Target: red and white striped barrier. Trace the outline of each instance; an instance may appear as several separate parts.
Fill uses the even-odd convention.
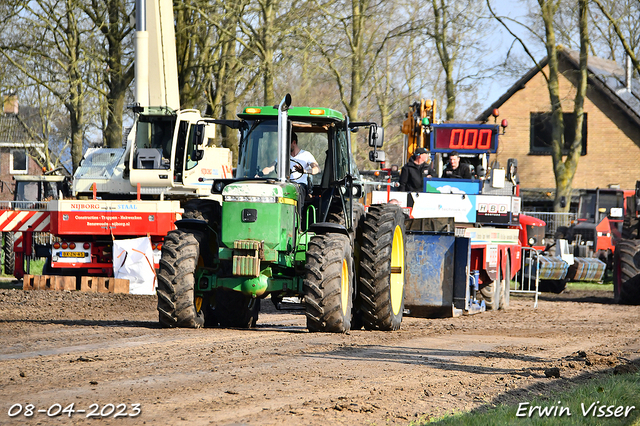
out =
[[[24,232],[30,230],[34,232],[48,232],[50,229],[50,212],[46,211],[2,211],[0,215],[0,232]]]

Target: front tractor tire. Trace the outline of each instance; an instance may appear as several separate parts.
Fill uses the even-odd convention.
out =
[[[640,304],[640,240],[623,239],[617,243],[614,258],[614,297],[617,302],[623,304],[631,304],[635,305]]]
[[[391,331],[400,329],[404,310],[405,266],[406,253],[404,241],[405,230],[404,215],[400,207],[392,204],[370,206],[364,220],[360,248],[359,281],[359,293],[360,307],[364,327],[368,330],[376,330]]]
[[[170,327],[201,328],[204,324],[204,314],[196,309],[194,297],[195,279],[195,273],[200,255],[200,245],[205,239],[204,233],[196,230],[190,230],[176,229],[168,233],[163,244],[161,258],[159,266],[157,295],[158,301],[159,322],[164,327]]]
[[[260,299],[254,299],[239,292],[226,289],[217,289],[215,300],[215,305],[209,308],[213,310],[214,317],[216,318],[220,326],[226,328],[248,328],[255,327],[257,322],[260,308]]]
[[[329,233],[312,237],[308,245],[305,277],[303,282],[304,300],[306,311],[307,327],[310,332],[331,332],[344,333],[350,330],[353,299],[353,283],[354,279],[353,260],[353,248],[349,237],[342,234]]]

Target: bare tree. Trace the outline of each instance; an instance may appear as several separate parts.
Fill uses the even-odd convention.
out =
[[[495,75],[494,66],[488,66],[483,58],[487,57],[488,49],[484,41],[486,35],[491,29],[490,21],[485,18],[485,10],[482,3],[470,0],[464,2],[447,0],[431,0],[431,6],[433,13],[433,21],[429,20],[425,21],[425,31],[428,38],[434,45],[441,65],[445,75],[444,82],[444,90],[447,101],[446,106],[446,120],[453,120],[456,116],[456,102],[459,94],[473,92],[480,81]]]
[[[619,3],[616,2],[608,7],[604,1],[600,0],[593,0],[607,20],[608,26],[619,40],[623,48],[624,52],[630,58],[634,68],[640,75],[640,62],[638,56],[638,52],[640,48],[640,25],[637,17],[640,10],[640,2],[637,1],[629,3],[627,8],[621,8]],[[612,46],[612,56],[615,55],[615,48]],[[614,45],[611,41],[610,45]]]
[[[588,74],[587,64],[589,44],[588,27],[588,11],[587,0],[577,0],[578,12],[579,43],[580,47],[578,75],[576,79],[576,94],[573,100],[575,120],[575,136],[573,141],[569,141],[568,148],[565,155],[567,145],[564,138],[563,99],[560,92],[559,77],[561,72],[559,64],[559,54],[556,36],[557,16],[561,0],[537,0],[539,7],[539,16],[544,29],[544,34],[539,37],[544,43],[547,54],[548,71],[544,70],[536,60],[524,41],[515,35],[502,18],[495,15],[489,2],[487,3],[492,14],[522,45],[526,52],[536,65],[546,81],[550,99],[551,119],[551,149],[556,188],[554,203],[554,212],[569,211],[573,179],[577,168],[582,148],[582,131],[584,116],[584,99],[586,95]]]
[[[21,98],[28,100],[27,106],[20,107],[20,113],[15,116],[22,129],[35,144],[25,144],[25,148],[29,156],[41,167],[48,170],[54,170],[62,166],[68,172],[72,167],[69,156],[68,121],[60,107],[60,101],[42,87],[37,85],[30,87],[22,87]]]
[[[133,29],[128,18],[134,8],[131,0],[92,0],[88,2],[79,2],[80,7],[93,23],[97,31],[91,35],[95,42],[87,45],[87,54],[92,57],[98,77],[92,88],[104,99],[102,107],[106,112],[106,124],[103,130],[103,136],[106,146],[112,148],[122,147],[123,133],[123,113],[128,88],[134,78],[132,33]]]
[[[407,20],[406,15],[400,19],[393,15],[394,9],[384,2],[380,3],[369,0],[332,0],[327,3],[316,3],[319,11],[318,17],[313,24],[305,29],[308,38],[324,59],[326,67],[333,77],[339,92],[340,100],[350,119],[355,122],[358,118],[360,105],[368,93],[367,84],[375,84],[374,71],[385,46],[390,40],[407,35],[416,30],[412,20]],[[377,18],[385,15],[384,23]]]
[[[42,0],[18,1],[14,3],[14,13],[10,18],[17,29],[27,32],[7,40],[0,47],[0,54],[33,85],[40,86],[59,99],[68,112],[72,163],[74,172],[78,166],[82,157],[86,115],[85,106],[88,95],[83,77],[88,72],[89,64],[85,55],[83,42],[91,28],[81,15],[77,0],[61,0],[54,2]]]
[[[178,70],[182,105],[196,106],[203,102],[205,106],[205,114],[228,119],[234,119],[239,100],[252,90],[260,78],[259,67],[250,39],[242,34],[240,28],[250,0],[242,0],[235,2],[193,0],[193,1],[181,3],[177,11],[177,29]],[[218,134],[222,145],[231,149],[237,159],[237,131],[232,131],[222,126]]]

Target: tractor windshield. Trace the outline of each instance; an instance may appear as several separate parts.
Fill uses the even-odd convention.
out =
[[[598,223],[606,217],[611,216],[611,208],[622,208],[624,204],[624,200],[623,193],[620,191],[598,190],[581,195],[578,214],[578,219],[594,223]]]
[[[135,143],[136,155],[133,167],[139,169],[158,169],[169,168],[169,163],[171,158],[174,130],[176,123],[176,114],[162,115],[149,115],[139,114],[136,130]]]
[[[331,180],[343,179],[346,174],[356,170],[355,165],[350,164],[350,157],[347,132],[343,127],[331,122],[313,122],[299,121],[296,117],[290,121],[290,132],[297,134],[299,151],[304,152],[298,162],[306,166],[304,179],[309,186],[327,186]],[[243,134],[236,173],[236,178],[242,179],[263,178],[261,177],[277,178],[278,129],[277,121],[272,120],[250,122]],[[289,178],[297,182],[302,182],[300,174],[294,170],[296,156],[290,160],[290,174]],[[317,168],[309,166],[314,162],[317,164]],[[331,171],[327,173],[326,167],[328,163]]]
[[[259,121],[251,123],[243,135],[239,155],[239,159],[236,174],[236,178],[256,178],[264,175],[276,177],[277,168],[275,167],[277,159],[278,131],[277,121],[269,120],[271,121]]]

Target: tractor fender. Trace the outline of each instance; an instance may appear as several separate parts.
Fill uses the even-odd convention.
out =
[[[309,227],[309,231],[313,232],[316,234],[324,234],[332,232],[335,233],[340,233],[345,235],[350,236],[347,228],[343,225],[334,223],[326,222],[319,222],[313,224]]]
[[[181,219],[174,222],[176,227],[179,229],[183,229],[200,230],[208,228],[208,224],[205,220],[195,219]]]

